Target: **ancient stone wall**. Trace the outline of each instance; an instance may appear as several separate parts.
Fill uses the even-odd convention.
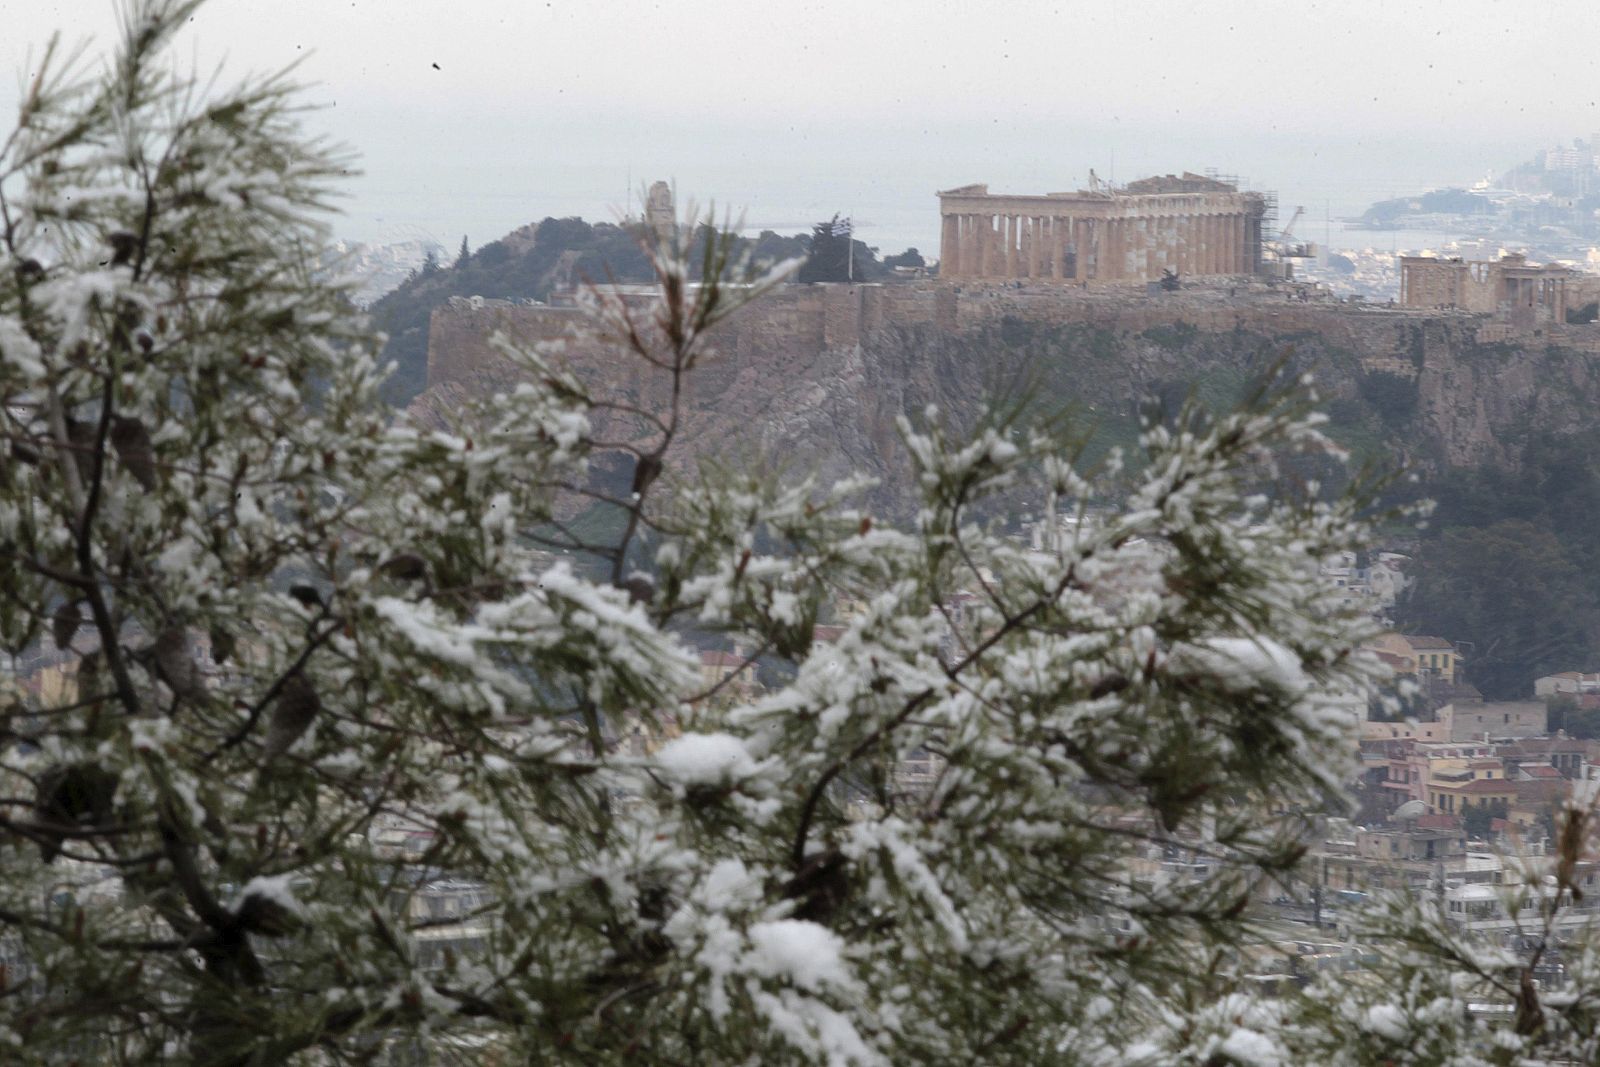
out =
[[[449,381],[466,381],[485,373],[504,373],[503,361],[489,341],[497,331],[528,344],[565,338],[587,320],[578,308],[533,307],[502,301],[478,301],[462,298],[454,298],[431,314],[429,328],[427,382],[430,387]]]
[[[954,285],[934,282],[920,284],[786,285],[732,316],[713,336],[707,374],[715,378],[720,362],[777,374],[794,371],[822,353],[861,346],[885,331],[912,331],[924,328],[956,333],[975,331],[1011,318],[1042,326],[1086,325],[1128,334],[1176,324],[1211,334],[1238,331],[1275,336],[1310,334],[1374,360],[1400,359],[1419,367],[1425,361],[1429,321],[1457,318],[1477,322],[1463,313],[1286,301],[1276,294],[1230,294],[1225,287],[1148,296],[1113,290],[1017,289],[1001,285]],[[574,308],[469,302],[460,298],[435,311],[430,324],[429,386],[504,371],[488,340],[497,329],[516,341],[528,343],[572,336],[584,317]],[[610,360],[580,344],[584,366]]]
[[[684,469],[765,457],[832,478],[863,471],[904,489],[895,420],[933,404],[962,418],[975,417],[989,388],[1038,373],[1051,401],[1099,405],[1098,412],[1124,412],[1150,389],[1181,381],[1244,379],[1290,348],[1316,376],[1324,399],[1356,398],[1367,374],[1407,377],[1416,384],[1414,411],[1384,446],[1427,465],[1455,466],[1491,462],[1513,466],[1530,424],[1556,430],[1590,424],[1600,388],[1600,326],[1546,324],[1527,331],[1471,313],[1284,299],[1283,291],[1227,286],[1158,293],[930,282],[898,285],[795,285],[782,288],[734,316],[712,336],[712,351],[691,376],[683,414]],[[430,386],[411,409],[426,424],[446,424],[467,398],[511,384],[487,340],[497,328],[520,340],[545,340],[567,332],[579,316],[573,309],[483,304],[458,300],[434,312],[429,358]],[[670,379],[640,361],[606,346],[579,344],[568,354],[574,369],[606,395],[665,411]],[[634,441],[644,428],[603,408],[592,414],[601,441]]]
[[[720,325],[711,343],[718,354],[742,361],[782,362],[786,355],[805,355],[854,346],[880,330],[940,324],[955,329],[959,324],[958,295],[932,284],[918,286],[870,284],[786,285]],[[517,304],[456,298],[434,312],[429,323],[428,385],[469,379],[485,371],[498,372],[500,361],[489,341],[497,329],[516,342],[531,343],[572,337],[585,320],[577,307]],[[966,317],[990,314],[981,304],[968,307]]]

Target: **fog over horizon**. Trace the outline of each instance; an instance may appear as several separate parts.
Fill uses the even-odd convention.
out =
[[[719,0],[678,5],[466,2],[211,0],[178,49],[205,70],[225,57],[225,80],[305,59],[298,73],[325,107],[312,122],[359,152],[363,174],[350,181],[339,236],[368,243],[423,238],[452,248],[464,233],[475,247],[545,215],[613,219],[649,180],[672,180],[682,196],[743,210],[747,226],[795,233],[836,212],[857,218],[859,237],[889,253],[911,245],[937,253],[937,189],[984,181],[997,191],[1036,193],[1082,187],[1091,171],[1118,182],[1157,173],[1213,169],[1278,193],[1283,217],[1304,204],[1303,233],[1320,238],[1324,218],[1356,214],[1373,201],[1496,175],[1551,145],[1600,130],[1591,43],[1600,31],[1600,10],[1568,4],[1533,8],[1490,3],[1225,4],[1191,9],[1158,4],[967,4],[890,0],[858,8],[832,1],[765,9]],[[0,80],[0,107],[13,114],[28,60],[53,29],[109,45],[115,6],[102,0],[4,1],[0,57],[16,76]]]

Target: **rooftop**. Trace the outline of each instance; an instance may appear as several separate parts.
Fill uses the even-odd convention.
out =
[[[1478,779],[1458,784],[1450,782],[1435,783],[1434,788],[1440,790],[1447,790],[1453,793],[1473,795],[1478,794],[1507,795],[1516,793],[1516,784],[1504,779]]]
[[[1440,637],[1424,635],[1402,635],[1413,650],[1444,651],[1455,651],[1452,643]]]

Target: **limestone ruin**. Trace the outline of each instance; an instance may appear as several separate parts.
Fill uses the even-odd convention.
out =
[[[1234,183],[1189,173],[1137,180],[1122,187],[1109,187],[1092,177],[1092,189],[1041,195],[992,195],[982,183],[939,192],[942,221],[940,275],[942,279],[1022,280],[1063,283],[1160,281],[1164,273],[1187,276],[1256,274],[1260,269],[1266,198],[1259,192],[1240,191]]]
[[[1429,256],[1401,256],[1400,304],[1407,307],[1456,309],[1496,315],[1521,326],[1566,322],[1569,300],[1583,275],[1574,269],[1554,264],[1530,264],[1522,254],[1509,254],[1496,261],[1477,261]]]

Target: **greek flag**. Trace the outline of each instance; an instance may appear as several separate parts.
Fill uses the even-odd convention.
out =
[[[836,220],[832,223],[830,233],[835,237],[846,236],[850,234],[852,226],[849,217],[841,220]]]

